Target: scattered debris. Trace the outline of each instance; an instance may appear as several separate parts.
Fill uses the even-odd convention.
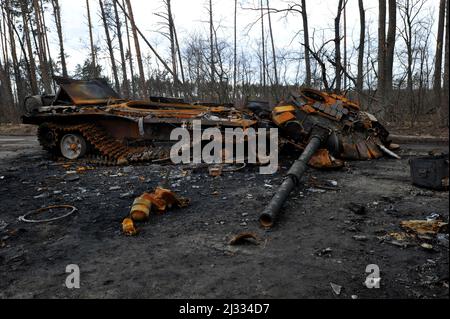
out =
[[[39,199],[46,198],[49,196],[47,193],[42,193],[42,194],[34,196],[33,198],[35,199]]]
[[[0,176],[0,180],[1,180],[5,179],[5,176]]]
[[[328,186],[332,187],[336,187],[338,186],[338,182],[334,180],[326,180],[325,182]]]
[[[433,250],[433,246],[430,244],[426,243],[422,243],[420,246],[425,249],[428,250]]]
[[[133,168],[132,166],[128,166],[123,168],[123,173],[128,174],[133,172]]]
[[[94,168],[92,167],[80,166],[78,167],[77,167],[76,171],[78,174],[86,172],[90,170],[94,170]]]
[[[8,226],[8,225],[4,220],[0,220],[0,231],[1,231],[5,230]]]
[[[79,210],[75,207],[71,205],[54,205],[56,206],[51,206],[39,209],[35,211],[30,212],[22,216],[20,216],[18,220],[22,222],[31,223],[44,223],[51,222],[63,219],[71,215],[77,211]],[[41,214],[48,211],[48,212],[53,213],[54,210],[59,210],[59,209],[67,211],[68,210],[70,211],[60,216],[55,217],[51,218],[38,220],[39,219],[29,219],[28,217],[35,214]]]
[[[365,236],[361,235],[357,235],[353,236],[353,239],[357,241],[366,241],[369,239]]]
[[[447,248],[448,250],[449,246],[449,235],[448,233],[446,234],[438,234],[437,239],[438,243],[443,246]]]
[[[121,189],[121,187],[119,186],[112,186],[114,187],[110,187],[109,190],[110,191],[116,191]]]
[[[308,164],[309,165],[317,169],[338,169],[344,167],[344,161],[334,158],[327,149],[319,149],[313,156],[309,161]]]
[[[309,188],[305,190],[312,193],[325,193],[326,191],[327,190],[316,188]]]
[[[448,223],[443,222],[438,220],[411,220],[409,221],[402,221],[400,224],[401,227],[407,231],[420,235],[435,235],[438,233],[448,232]]]
[[[426,217],[427,222],[428,221],[437,221],[435,220],[442,221],[443,219],[443,217],[438,213],[433,213]]]
[[[120,194],[120,196],[118,196],[122,199],[126,199],[131,198],[134,196],[134,192],[128,192],[126,193]]]
[[[336,295],[340,295],[341,294],[342,286],[332,283],[330,283],[330,285],[333,291]]]
[[[218,166],[213,166],[215,167],[210,167],[209,170],[209,175],[213,177],[218,177],[222,175],[222,167]]]
[[[130,218],[125,218],[122,223],[122,229],[125,235],[130,236],[135,236],[138,232],[134,225],[134,223],[132,219]]]
[[[366,206],[361,204],[355,203],[352,202],[347,205],[348,209],[354,213],[354,214],[359,215],[365,215],[366,213]]]
[[[242,233],[235,236],[229,241],[229,245],[242,245],[247,243],[255,245],[259,245],[259,240],[256,234],[252,233]]]
[[[146,199],[143,196],[136,198],[133,203],[130,214],[132,220],[135,221],[144,221],[148,220],[150,213],[152,203],[150,200]]]
[[[66,181],[71,182],[77,181],[81,178],[80,177],[72,174],[69,174],[65,179]]]
[[[323,249],[316,252],[316,255],[320,257],[323,256],[327,256],[331,255],[331,254],[333,250],[329,247],[324,249]]]
[[[185,198],[179,197],[169,190],[159,187],[157,187],[153,193],[144,193],[134,200],[129,217],[125,218],[122,224],[122,229],[125,234],[136,234],[134,226],[134,222],[143,222],[148,220],[152,210],[160,214],[165,213],[167,209],[174,207],[183,208],[189,206],[189,200]]]
[[[398,241],[403,241],[407,240],[412,239],[415,237],[411,235],[403,232],[399,233],[393,232],[388,234],[388,237],[392,238]]]

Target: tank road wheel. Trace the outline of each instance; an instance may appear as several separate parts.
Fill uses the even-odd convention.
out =
[[[73,133],[64,135],[61,139],[60,144],[61,153],[66,159],[73,160],[78,159],[84,156],[86,152],[87,148],[87,144],[85,140],[81,135]]]

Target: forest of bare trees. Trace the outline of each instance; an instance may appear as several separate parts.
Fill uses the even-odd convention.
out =
[[[446,0],[377,0],[337,0],[334,20],[328,23],[334,27],[333,37],[309,27],[309,14],[316,2],[306,0],[286,1],[275,5],[269,0],[246,1],[228,0],[234,11],[232,37],[220,37],[221,24],[216,20],[216,0],[197,0],[204,2],[207,33],[190,33],[181,38],[173,9],[178,3],[174,0],[160,0],[162,11],[151,13],[152,19],[158,19],[160,27],[156,30],[166,41],[168,50],[158,50],[152,42],[146,28],[135,22],[135,3],[131,0],[91,0],[79,1],[85,12],[89,53],[72,71],[67,65],[68,57],[65,47],[65,38],[73,36],[65,30],[62,17],[64,0],[1,0],[0,25],[0,122],[19,122],[24,112],[23,105],[26,95],[55,94],[53,75],[81,79],[104,78],[124,97],[145,99],[151,96],[170,96],[183,97],[189,100],[206,100],[226,103],[251,99],[267,100],[273,103],[302,86],[344,94],[360,102],[364,108],[389,121],[413,125],[423,117],[432,118],[438,126],[448,126],[449,70],[449,9]],[[256,51],[244,50],[238,46],[238,14],[245,11],[258,12],[258,18],[248,24],[260,30]],[[288,17],[294,17],[298,23],[299,44],[291,50],[281,49],[277,46],[277,36],[273,26]],[[350,40],[347,14],[349,6],[358,7],[359,16],[351,18],[359,22],[357,44]],[[369,23],[366,12],[369,1],[371,6],[376,5],[378,21]],[[51,48],[48,34],[55,34],[58,44],[57,55]],[[423,15],[423,8],[431,2],[436,2],[436,10]],[[108,63],[101,63],[100,55],[108,56]],[[99,42],[93,34],[100,32],[103,40]]]

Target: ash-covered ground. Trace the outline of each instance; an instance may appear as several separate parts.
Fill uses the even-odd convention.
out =
[[[411,157],[425,155],[430,151],[448,149],[448,145],[402,145],[402,160],[386,159],[368,162],[350,162],[345,169],[337,171],[321,171],[310,169],[303,180],[304,185],[291,196],[276,227],[268,232],[258,227],[259,214],[271,198],[294,156],[282,158],[282,168],[278,174],[269,176],[259,175],[258,167],[249,167],[234,173],[228,172],[219,177],[210,177],[207,168],[189,166],[145,165],[126,167],[97,167],[83,171],[84,163],[53,162],[40,149],[34,137],[4,137],[0,138],[0,298],[449,298],[449,258],[448,233],[417,239],[397,240],[388,234],[402,232],[399,223],[405,220],[433,218],[439,214],[448,223],[449,193],[424,190],[411,185],[408,161]],[[172,210],[161,216],[152,215],[149,222],[138,225],[140,232],[135,238],[122,235],[121,222],[128,214],[134,198],[144,192],[152,190],[160,184],[191,200],[189,208]],[[74,215],[56,222],[40,224],[29,224],[18,221],[18,216],[43,207],[61,204],[74,205],[78,210]],[[78,264],[81,275],[81,289],[68,289],[65,285],[68,264]],[[366,268],[371,263],[380,268],[380,288],[369,289],[364,285],[367,275]],[[259,239],[258,244],[229,245],[230,238],[242,232],[255,232]],[[78,169],[78,173],[67,174]]]

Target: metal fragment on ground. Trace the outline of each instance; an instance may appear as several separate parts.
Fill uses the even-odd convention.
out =
[[[411,220],[407,221],[402,221],[400,224],[401,227],[407,231],[414,233],[418,235],[435,235],[438,233],[443,233],[448,231],[448,223],[442,221],[436,220]]]
[[[232,246],[236,245],[251,244],[255,245],[259,245],[259,239],[255,233],[254,233],[244,232],[246,233],[241,233],[235,236],[229,241],[229,245],[233,245]]]

